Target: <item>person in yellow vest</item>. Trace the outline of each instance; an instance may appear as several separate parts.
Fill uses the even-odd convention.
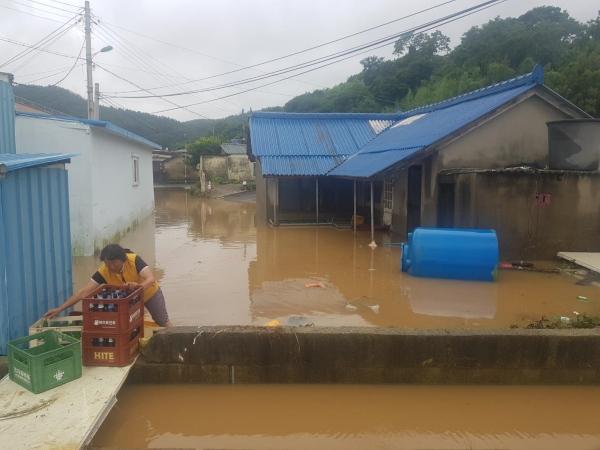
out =
[[[117,244],[109,244],[100,253],[101,264],[96,272],[92,276],[88,283],[75,293],[60,306],[49,310],[43,317],[52,318],[64,310],[74,305],[89,295],[101,284],[124,285],[131,287],[143,286],[144,290],[144,302],[153,319],[159,326],[168,327],[172,326],[168,316],[164,295],[154,276],[153,272],[141,257]]]

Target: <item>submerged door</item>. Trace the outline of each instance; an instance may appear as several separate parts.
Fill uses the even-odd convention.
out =
[[[422,166],[412,166],[408,169],[407,192],[407,232],[409,233],[421,225],[421,203],[422,181]]]
[[[455,183],[440,183],[438,186],[438,194],[437,217],[438,227],[447,228],[454,228],[455,194]]]

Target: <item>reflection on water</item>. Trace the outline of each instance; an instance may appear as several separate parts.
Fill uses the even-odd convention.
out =
[[[119,401],[91,444],[95,447],[243,449],[362,449],[386,448],[435,449],[600,449],[600,430],[597,419],[600,413],[600,387],[514,387],[410,386],[284,385],[209,386],[205,385],[129,385],[119,395]]]
[[[173,323],[181,325],[264,324],[275,318],[284,324],[290,316],[303,316],[315,325],[360,325],[397,326],[411,328],[499,328],[538,319],[542,316],[572,315],[574,311],[600,314],[600,293],[595,286],[577,286],[574,279],[566,275],[513,272],[502,272],[498,283],[466,282],[415,278],[399,272],[399,248],[382,246],[374,250],[369,249],[369,232],[360,232],[355,236],[352,231],[327,228],[256,228],[254,221],[255,208],[253,204],[192,197],[187,191],[157,190],[156,194],[156,214],[123,239],[123,243],[139,253],[150,263],[154,260],[157,275],[165,293]],[[76,284],[87,279],[98,263],[92,258],[76,258]],[[593,299],[588,304],[577,301],[579,294]],[[386,235],[379,235],[378,243],[389,239]]]

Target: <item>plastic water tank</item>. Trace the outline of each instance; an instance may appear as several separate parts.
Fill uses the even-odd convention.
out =
[[[467,280],[495,281],[499,259],[498,241],[495,230],[476,229],[418,228],[408,235],[408,242],[402,245],[401,267],[403,271],[415,276],[435,278],[443,278]]]

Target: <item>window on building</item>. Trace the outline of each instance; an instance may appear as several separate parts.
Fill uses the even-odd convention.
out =
[[[132,156],[133,183],[133,187],[139,185],[139,175],[140,177],[139,170],[139,157],[137,156]]]
[[[392,182],[388,181],[385,181],[384,184],[384,199],[383,197],[384,208],[387,209],[391,210],[393,206],[393,186]]]

